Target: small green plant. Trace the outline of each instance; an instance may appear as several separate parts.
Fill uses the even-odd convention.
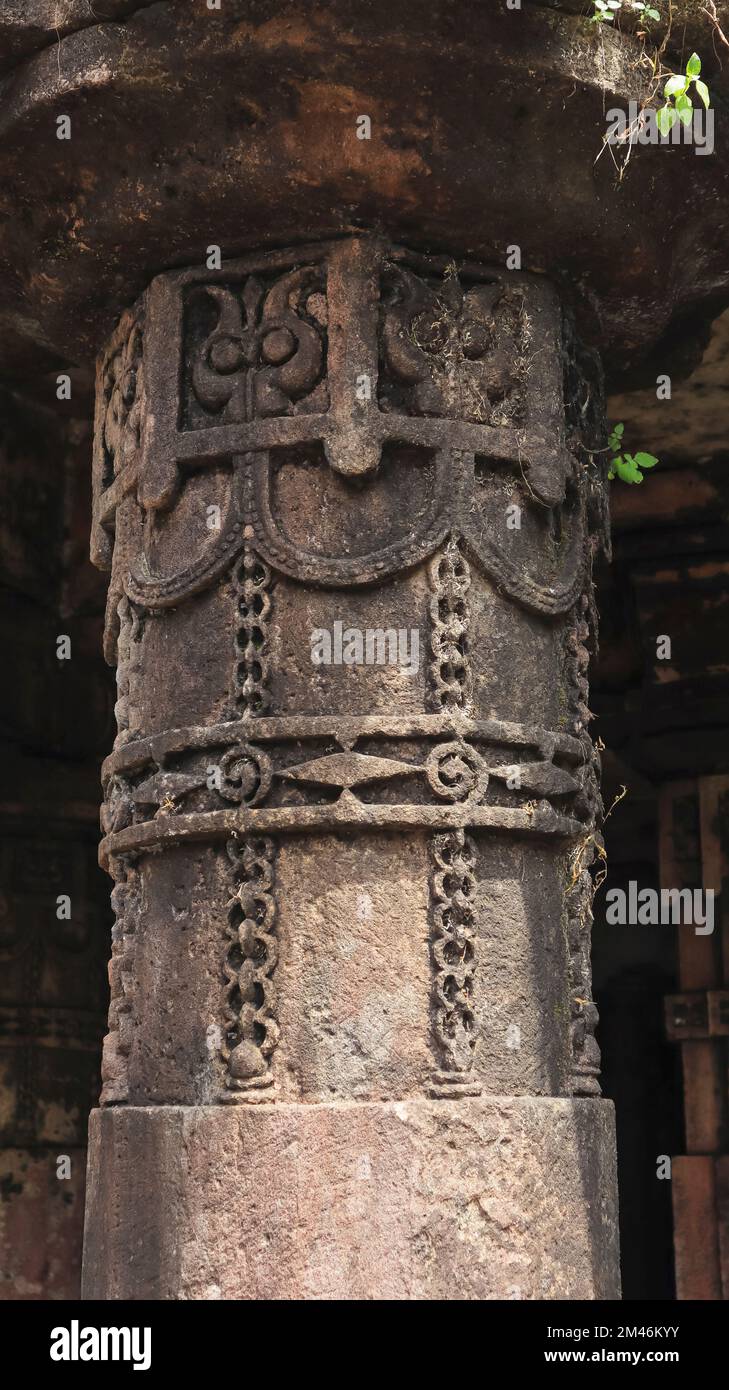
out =
[[[616,12],[623,8],[623,0],[594,0],[594,12],[590,18],[593,23],[614,23]],[[649,4],[647,0],[626,0],[627,7],[635,13],[642,22],[660,21],[660,12]]]
[[[639,484],[643,482],[643,470],[651,469],[657,465],[659,461],[657,457],[644,451],[631,454],[623,451],[623,445],[624,423],[619,423],[614,426],[609,437],[609,450],[613,456],[610,461],[608,476],[611,480],[617,477],[622,481],[629,484]]]
[[[665,105],[658,109],[656,120],[660,134],[666,136],[678,119],[685,125],[689,125],[693,119],[694,109],[691,97],[692,86],[707,110],[710,104],[710,94],[706,83],[700,80],[701,58],[694,52],[687,61],[685,73],[670,76],[664,86]]]
[[[622,5],[622,0],[594,0],[594,11],[591,17],[591,22],[596,23],[613,23],[615,16],[614,12],[620,9]]]
[[[644,0],[630,0],[630,8],[636,13],[642,22],[659,21],[661,17],[660,12]]]

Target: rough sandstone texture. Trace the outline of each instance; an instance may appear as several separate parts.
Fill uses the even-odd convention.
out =
[[[2,179],[0,183],[0,365],[10,377],[91,361],[120,313],[161,269],[199,262],[211,240],[231,254],[380,225],[412,246],[503,263],[507,245],[521,244],[525,267],[556,275],[578,302],[610,370],[627,371],[663,333],[669,346],[686,340],[670,323],[729,290],[724,233],[729,157],[720,140],[712,158],[695,158],[691,150],[640,149],[620,187],[608,154],[598,160],[608,109],[648,95],[636,35],[595,29],[576,0],[557,6],[438,0],[425,13],[421,0],[327,0],[313,8],[296,0],[225,0],[218,12],[188,0],[106,0],[102,7],[80,0],[14,0],[0,15]],[[666,63],[681,71],[694,43],[720,110],[729,70],[701,7],[688,0],[678,7]],[[364,112],[372,119],[372,140],[357,140],[355,119]],[[56,140],[56,120],[64,114],[72,119],[72,139]]]
[[[102,343],[96,434],[94,558],[112,568],[106,652],[119,665],[118,744],[106,769],[105,858],[116,879],[111,1019],[103,1069],[108,1122],[135,1131],[141,1107],[181,1104],[210,1127],[236,1121],[222,1106],[244,1106],[246,1122],[292,1106],[302,1127],[323,1106],[437,1105],[454,1122],[478,1092],[544,1097],[540,1104],[601,1117],[589,969],[589,862],[597,818],[596,769],[585,730],[593,541],[604,529],[601,486],[580,446],[598,443],[599,376],[573,349],[547,279],[576,310],[582,337],[600,346],[610,376],[624,378],[655,344],[661,371],[672,370],[665,346],[692,344],[695,313],[725,302],[727,151],[639,149],[619,186],[609,158],[597,159],[609,107],[645,97],[636,35],[595,30],[576,1],[506,7],[416,0],[320,0],[226,0],[219,13],[183,0],[107,0],[102,12],[80,0],[8,0],[0,17],[3,176],[0,182],[0,362],[7,379],[35,382],[55,402],[55,372],[71,364],[76,396]],[[339,619],[349,626],[416,627],[422,637],[419,672],[356,665],[312,670],[308,634]],[[707,19],[681,0],[665,56],[676,68],[696,45],[718,106],[727,84]],[[135,1210],[119,1188],[91,1208],[89,1252],[102,1240],[114,1206],[132,1230]],[[490,275],[515,242],[532,277]],[[209,242],[222,246],[224,271],[200,274]],[[142,1243],[147,1278],[153,1278],[159,1240]],[[504,533],[508,506],[522,506],[522,530]],[[371,141],[356,139],[359,113],[372,118]],[[71,117],[72,140],[56,141],[58,117]],[[358,375],[374,384],[370,400],[354,395]],[[565,1271],[579,1268],[565,1239]],[[366,1264],[366,1241],[349,1250]],[[266,1296],[266,1270],[252,1292]]]
[[[554,289],[541,278],[421,254],[365,234],[163,275],[120,321],[98,365],[92,554],[110,573],[106,652],[117,663],[119,735],[105,766],[102,858],[116,881],[110,1024],[102,1065],[104,1114],[96,1117],[86,1244],[86,1296],[227,1297],[604,1297],[618,1291],[610,1107],[600,1099],[589,958],[591,878],[600,807],[586,701],[593,553],[606,538],[604,477],[588,448],[601,429],[599,363],[580,348]],[[312,662],[312,633],[344,628],[341,660]],[[224,1201],[228,1164],[247,1173],[232,1206]],[[419,659],[409,664],[389,643],[402,630]],[[254,1236],[272,1257],[241,1265]],[[311,1192],[299,1220],[289,1214],[295,1190]]]
[[[418,1099],[405,1102],[212,1108],[134,1108],[95,1111],[91,1120],[85,1273],[87,1295],[108,1299],[545,1299],[618,1298],[619,1294],[612,1107],[589,1100],[503,1099],[489,1097],[446,1102]]]

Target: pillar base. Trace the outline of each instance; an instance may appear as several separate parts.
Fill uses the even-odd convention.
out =
[[[465,1097],[455,1100],[307,1105],[265,1104],[224,1107],[117,1107],[91,1112],[83,1296],[87,1299],[617,1299],[620,1293],[613,1106],[610,1102],[580,1099]]]

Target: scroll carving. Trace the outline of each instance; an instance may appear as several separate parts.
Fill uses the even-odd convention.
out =
[[[461,814],[464,825],[481,814],[490,824],[517,825],[528,831],[573,834],[594,820],[594,797],[580,741],[538,729],[526,730],[497,721],[473,721],[468,732],[446,716],[424,715],[413,720],[362,718],[309,719],[305,717],[244,719],[198,729],[184,730],[121,747],[105,764],[108,790],[102,821],[113,845],[119,832],[138,829],[151,818],[164,823],[164,838],[169,839],[175,822],[185,817],[192,798],[210,833],[210,815],[225,802],[260,817],[270,816],[272,825],[287,815],[288,789],[295,784],[302,832],[319,824],[319,819],[342,816],[367,823],[396,821],[398,813],[415,823],[437,826],[444,811]],[[379,742],[395,749],[401,739],[408,745],[406,757],[380,754]],[[387,784],[396,779],[400,787],[396,803],[387,795]],[[219,780],[211,781],[209,771],[214,748]],[[508,745],[513,748],[513,761],[505,760]],[[312,756],[300,756],[309,744]],[[354,747],[361,739],[368,751]]]

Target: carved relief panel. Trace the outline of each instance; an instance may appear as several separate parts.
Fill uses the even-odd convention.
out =
[[[569,1009],[543,1065],[481,1025],[490,989],[506,991],[495,1016],[507,1018],[509,971],[489,976],[487,913],[514,915],[514,893],[529,899],[545,871],[560,902],[568,848],[594,829],[597,803],[579,656],[603,483],[588,451],[567,431],[561,310],[550,285],[532,277],[423,257],[368,237],[272,252],[225,265],[159,276],[137,309],[124,316],[98,372],[94,557],[111,568],[108,652],[118,638],[120,736],[105,769],[104,854],[120,878],[115,894],[140,906],[139,864],[148,882],[159,851],[212,844],[224,865],[228,896],[200,906],[211,922],[208,951],[219,953],[219,999],[200,1002],[200,1026],[220,1028],[203,1098],[325,1100],[340,1084],[292,1054],[278,1016],[289,1015],[298,926],[277,896],[277,861],[286,881],[299,852],[308,860],[317,845],[361,838],[372,859],[373,892],[351,891],[351,913],[365,912],[351,950],[360,950],[371,932],[388,932],[387,908],[375,928],[361,902],[378,899],[374,880],[386,877],[384,856],[402,853],[425,918],[412,929],[414,1007],[432,1064],[426,1069],[417,1047],[400,1047],[390,1070],[402,1092],[473,1094],[489,1084],[562,1093],[569,1089]],[[146,960],[144,911],[118,930],[107,1085],[133,1099],[123,1057],[137,1057],[128,1030],[134,1028],[134,958]],[[537,1050],[539,1032],[556,1027],[529,971],[544,957],[566,999],[571,981],[566,912],[553,911],[542,942],[522,958],[516,946],[513,998],[517,1013],[532,992],[540,1027],[521,1029]],[[340,1028],[368,1065],[357,1071],[356,1095],[387,1094],[387,1055],[377,1057],[370,1023]],[[312,631],[331,627],[341,613],[348,631],[362,634],[362,654],[316,669],[309,648]],[[514,845],[521,856],[524,893],[480,886],[492,845],[512,874]],[[383,655],[391,631],[418,630],[420,661],[407,675]],[[300,1004],[331,1019],[336,990],[347,992],[330,959],[316,967],[320,1002]],[[364,977],[351,1009],[383,1020]],[[310,904],[327,939],[327,912],[350,914],[334,897]],[[306,1034],[327,1056],[334,1024]],[[160,1099],[152,1080],[137,1094]]]

